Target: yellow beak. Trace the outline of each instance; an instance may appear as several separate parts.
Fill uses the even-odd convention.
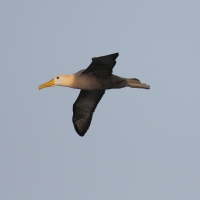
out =
[[[48,87],[55,86],[54,81],[54,79],[51,79],[51,80],[43,84],[39,85],[38,89],[40,90],[41,89]]]

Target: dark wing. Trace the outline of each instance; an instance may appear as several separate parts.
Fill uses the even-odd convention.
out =
[[[91,72],[96,75],[101,76],[107,76],[111,74],[112,74],[112,70],[114,67],[116,63],[116,61],[115,61],[119,54],[117,53],[113,53],[115,54],[112,54],[104,56],[92,58],[92,62],[88,67],[88,68],[81,73],[85,74],[83,73],[89,73]]]
[[[105,90],[89,90],[91,91],[85,90],[81,90],[79,95],[77,99],[73,105],[73,116],[72,120],[76,131],[80,136],[84,136],[87,131],[89,128],[92,118],[94,112],[98,104],[105,92]]]

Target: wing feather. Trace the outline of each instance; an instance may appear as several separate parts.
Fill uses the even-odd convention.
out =
[[[111,74],[112,74],[112,70],[114,67],[116,63],[116,58],[118,57],[119,53],[115,53],[113,54],[112,54],[104,56],[92,58],[92,62],[88,67],[87,69],[82,72],[83,74],[86,73],[91,73],[91,72],[96,75],[101,76],[107,76]]]
[[[81,90],[79,95],[73,106],[73,116],[72,120],[76,131],[80,136],[84,136],[87,131],[88,130],[91,123],[92,117],[95,110],[98,104],[105,92],[105,90],[90,90],[92,91],[85,90]]]

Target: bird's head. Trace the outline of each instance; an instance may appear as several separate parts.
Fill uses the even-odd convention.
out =
[[[61,75],[57,76],[49,81],[40,85],[39,86],[38,88],[39,90],[47,87],[58,86],[67,86],[69,85],[68,81],[69,83],[68,79],[69,79],[68,75]]]

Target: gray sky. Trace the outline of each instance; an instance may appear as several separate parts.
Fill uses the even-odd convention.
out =
[[[199,119],[200,107],[199,87],[200,83],[200,61],[199,57],[200,49],[200,1],[140,1],[43,1],[39,0],[31,1],[2,1],[0,3],[0,70],[1,74],[0,85],[1,90],[0,119],[0,200],[20,200],[91,199],[100,200],[104,199],[171,200],[200,199],[200,123]],[[117,52],[120,53],[113,73],[125,77],[138,78],[152,87],[149,91],[126,88],[119,90],[108,90],[98,105],[89,130],[83,138],[79,137],[74,130],[72,122],[72,106],[80,91],[67,88],[57,87],[41,90],[37,89],[38,85],[60,74],[69,74],[85,68],[90,64],[91,58]]]

